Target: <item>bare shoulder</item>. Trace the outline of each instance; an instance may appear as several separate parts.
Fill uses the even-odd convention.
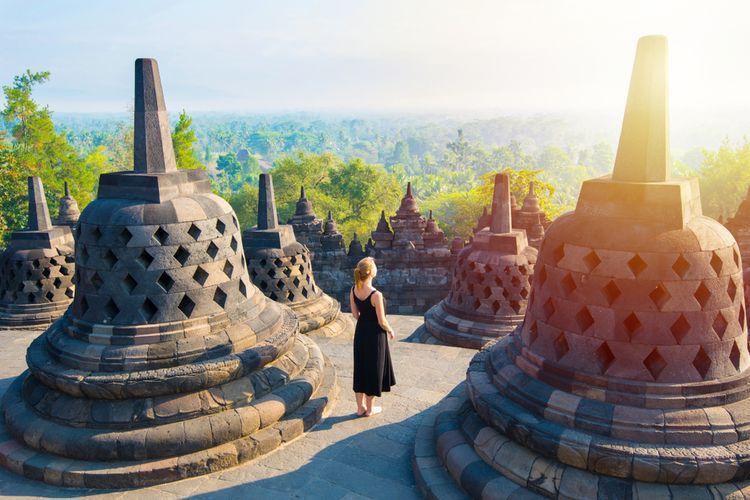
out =
[[[383,295],[379,290],[376,290],[373,294],[372,296],[375,301],[382,301],[384,296]]]

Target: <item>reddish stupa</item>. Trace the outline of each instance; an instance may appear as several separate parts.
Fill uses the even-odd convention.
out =
[[[433,427],[418,433],[415,456],[429,456],[429,443],[420,445],[419,436],[432,435],[433,452],[464,491],[477,498],[514,497],[532,493],[555,498],[717,498],[750,496],[750,375],[740,250],[728,230],[702,214],[697,179],[669,179],[666,37],[651,36],[640,39],[613,175],[584,182],[575,211],[562,216],[548,227],[535,269],[534,286],[524,323],[511,335],[476,355],[467,372],[466,397],[456,393],[438,411]],[[427,461],[414,460],[419,484],[439,498],[447,491],[426,470]]]
[[[531,278],[537,256],[537,250],[529,246],[525,231],[511,228],[510,178],[506,172],[495,175],[492,211],[486,226],[475,234],[472,244],[466,247],[459,253],[454,270],[451,290],[447,297],[428,311],[425,315],[425,329],[442,342],[463,347],[479,349],[489,342],[509,334],[523,320],[531,287]]]

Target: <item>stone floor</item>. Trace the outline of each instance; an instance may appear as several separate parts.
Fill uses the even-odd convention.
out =
[[[405,342],[422,324],[422,316],[391,316],[390,320],[396,331],[398,342],[390,342],[397,380],[395,390],[380,400],[385,413],[369,418],[357,418],[351,390],[351,338],[316,338],[323,351],[336,365],[340,389],[339,398],[330,416],[307,434],[258,461],[209,475],[145,489],[109,492],[55,488],[14,475],[0,468],[0,496],[11,498],[141,498],[145,499],[194,498],[247,498],[257,494],[257,498],[288,499],[315,498],[338,499],[372,498],[393,499],[421,498],[415,484],[410,462],[416,432],[422,419],[431,415],[437,403],[463,379],[474,350]],[[0,393],[4,393],[10,383],[25,367],[25,349],[38,332],[0,332],[5,343],[0,352]]]

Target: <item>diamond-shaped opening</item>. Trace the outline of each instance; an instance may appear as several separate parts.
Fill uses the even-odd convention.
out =
[[[623,322],[623,325],[628,333],[629,337],[632,339],[633,335],[637,332],[637,330],[641,328],[642,324],[635,313],[631,312],[625,319]]]
[[[552,256],[555,263],[556,264],[557,264],[563,259],[565,255],[564,248],[564,243],[560,243],[553,251],[553,252]]]
[[[240,280],[239,283],[239,290],[241,294],[245,297],[247,297],[247,289],[245,284],[243,280]]]
[[[637,254],[629,260],[627,264],[632,273],[636,277],[640,274],[646,269],[647,265],[645,261]]]
[[[295,287],[299,287],[300,283],[299,277],[295,277],[293,281],[292,282]]]
[[[547,278],[546,267],[542,266],[539,271],[538,276],[539,286],[541,286],[545,284]]]
[[[226,225],[219,219],[218,219],[215,226],[217,231],[222,235],[224,234],[226,227]]]
[[[209,276],[209,273],[204,270],[201,266],[198,266],[195,271],[193,275],[193,279],[202,286],[203,285],[204,285]]]
[[[214,259],[218,253],[219,249],[219,247],[212,241],[211,241],[208,246],[206,252],[212,259]]]
[[[675,273],[682,279],[688,271],[690,267],[689,262],[681,254],[673,264],[672,268]]]
[[[183,267],[188,260],[190,256],[190,254],[188,250],[184,247],[180,245],[174,255],[174,257]]]
[[[740,326],[741,330],[745,328],[745,324],[746,318],[745,309],[744,305],[741,305],[739,310],[738,319]]]
[[[741,357],[739,348],[736,341],[735,341],[732,348],[730,352],[730,360],[735,368],[738,372],[740,368],[740,361]]]
[[[500,302],[496,300],[496,301],[493,302],[491,307],[493,311],[494,314],[497,314],[501,307],[501,306]]]
[[[269,268],[267,272],[268,276],[272,277],[272,278],[276,277],[276,269],[272,268]]]
[[[553,348],[555,355],[557,361],[559,361],[563,356],[569,352],[569,346],[567,342],[565,334],[561,330],[553,342]]]
[[[649,297],[659,310],[661,310],[671,297],[671,295],[663,285],[660,283],[649,293]]]
[[[52,291],[48,291],[45,295],[45,296],[49,302],[53,301],[54,297],[54,293]]]
[[[73,288],[69,288],[71,287],[65,289],[65,295],[69,298],[74,298],[74,292]]]
[[[294,293],[292,291],[288,291],[287,294],[287,299],[290,301],[294,301],[295,297]]]
[[[581,332],[585,332],[594,324],[594,319],[589,310],[586,306],[583,306],[577,314],[575,318]]]
[[[701,345],[693,361],[693,365],[701,376],[704,380],[711,366],[711,359],[705,351]]]
[[[492,292],[491,288],[489,287],[484,287],[482,290],[482,296],[483,294],[484,298],[488,298],[491,296]]]
[[[308,297],[309,293],[306,288],[303,287],[301,291],[301,294],[306,298]]]
[[[545,320],[549,320],[554,313],[555,311],[555,306],[552,298],[551,297],[547,299],[547,300],[543,306],[543,310],[545,315]]]
[[[285,284],[282,280],[278,280],[276,284],[276,286],[279,290],[283,290],[284,289],[286,285]]]
[[[593,271],[601,262],[600,258],[596,252],[592,250],[583,258],[583,262],[589,272]]]
[[[34,303],[35,301],[35,297],[33,293],[28,293],[27,296],[27,302],[30,303]]]
[[[178,307],[183,314],[188,318],[190,318],[195,306],[194,300],[193,302],[187,294],[182,299],[178,305]]]
[[[520,291],[519,294],[523,299],[527,299],[529,294],[529,290],[527,287],[523,287]]]
[[[283,266],[283,262],[281,259],[277,258],[273,261],[273,263],[277,268]]]
[[[714,330],[720,339],[722,340],[728,326],[728,322],[721,311],[718,311],[713,323],[712,326]]]
[[[230,246],[233,251],[236,252],[238,249],[238,243],[235,237],[233,236],[231,240]]]
[[[188,229],[188,233],[193,239],[197,241],[200,236],[201,232],[201,229],[193,223]]]
[[[153,236],[160,244],[160,245],[164,245],[169,237],[169,233],[160,226],[155,232]]]
[[[275,292],[271,291],[268,295],[268,296],[271,300],[276,301],[278,300],[278,297]]]
[[[297,263],[297,256],[295,255],[293,255],[290,260],[290,261],[292,265],[296,265]]]
[[[154,257],[144,249],[136,259],[136,261],[143,269],[147,269],[150,266],[154,259]]]
[[[299,265],[298,268],[299,272],[303,274],[304,274],[305,270],[305,269],[304,265]]]
[[[132,232],[125,227],[119,232],[117,237],[117,241],[120,246],[126,246],[132,238],[133,236]]]
[[[721,273],[721,271],[723,266],[723,262],[716,252],[712,252],[712,257],[710,261],[710,264],[712,268],[715,272],[718,277]]]
[[[733,258],[734,262],[737,267],[737,268],[741,269],[740,262],[740,255],[736,247],[733,250]]]
[[[103,311],[106,319],[111,321],[119,314],[120,310],[116,303],[110,298],[105,306],[104,305]]]
[[[266,281],[264,280],[259,283],[259,287],[264,291],[268,289],[268,285]]]
[[[221,288],[217,287],[213,297],[214,302],[223,308],[224,307],[226,303],[227,295]]]
[[[48,267],[44,268],[41,273],[45,278],[49,278],[51,274],[51,269]]]
[[[507,289],[503,288],[502,291],[502,296],[507,300],[509,299],[510,295]]]
[[[468,266],[469,268],[469,270],[473,271],[475,268],[476,263],[473,261],[471,261]]]
[[[513,276],[511,280],[511,284],[516,287],[518,287],[521,283],[520,278],[516,276]]]
[[[246,265],[245,255],[241,255],[241,264],[243,268],[244,269]]]
[[[522,306],[520,302],[515,300],[510,300],[509,303],[510,307],[513,309],[516,314],[520,314],[520,312],[522,308]]]
[[[61,275],[68,276],[70,273],[70,269],[66,266],[62,265],[64,266],[61,266],[59,271]]]
[[[109,269],[112,269],[117,262],[118,259],[111,249],[107,249],[102,257],[103,262],[106,264]]]
[[[620,297],[621,293],[619,288],[614,281],[610,280],[607,285],[603,287],[602,292],[608,304],[612,306],[615,301]]]
[[[663,357],[661,356],[655,347],[648,356],[644,360],[644,365],[651,375],[653,380],[657,380],[661,372],[666,368],[667,364]]]
[[[127,274],[121,282],[123,287],[128,293],[132,293],[132,292],[136,287],[138,284],[136,280],[129,274]]]
[[[288,278],[290,276],[292,272],[291,268],[285,267],[284,267],[282,271],[284,275],[285,274]]]
[[[140,308],[141,316],[149,323],[158,311],[158,307],[148,298],[146,298]]]
[[[166,271],[161,273],[161,274],[157,280],[157,284],[166,292],[169,292],[174,284],[174,280]]]
[[[734,279],[730,278],[729,281],[727,288],[727,293],[729,297],[731,302],[734,303],[736,296],[737,289],[737,285],[735,284]]]
[[[570,273],[567,273],[561,282],[561,286],[563,290],[566,295],[570,295],[576,289],[576,285],[574,280]]]
[[[227,276],[227,277],[231,279],[233,273],[234,267],[227,259],[224,266],[223,267],[223,271]]]
[[[474,310],[478,310],[481,306],[481,301],[477,298],[475,298],[473,302],[472,306]]]
[[[98,226],[91,226],[91,228],[89,232],[90,238],[95,242],[97,242],[102,235],[102,233]]]
[[[255,280],[255,279],[258,275],[257,271],[253,268],[251,269],[250,270],[250,275],[253,280]]]
[[[86,297],[82,297],[79,303],[80,311],[81,316],[86,315],[84,314],[88,311],[89,307]]]
[[[702,306],[700,307],[704,309],[709,300],[711,296],[710,292],[703,282],[701,282],[693,296],[698,302]]]
[[[34,269],[38,269],[40,266],[40,259],[34,259],[32,262],[32,266]]]
[[[608,345],[609,344],[605,341],[598,347],[594,353],[596,361],[599,366],[600,372],[601,374],[605,374],[612,363],[614,361],[615,357]]]
[[[240,228],[239,227],[238,221],[235,215],[232,215],[232,219],[233,223],[236,228]]]
[[[91,275],[89,282],[97,291],[103,284],[103,280],[96,271]]]
[[[519,273],[522,275],[526,275],[528,271],[527,266],[523,265],[520,265],[518,268]]]
[[[537,322],[533,321],[530,326],[528,331],[529,335],[529,346],[530,346],[537,340],[538,336],[538,329]]]
[[[680,314],[679,318],[674,322],[670,328],[672,334],[678,343],[681,343],[684,338],[690,330],[690,325],[683,314]]]

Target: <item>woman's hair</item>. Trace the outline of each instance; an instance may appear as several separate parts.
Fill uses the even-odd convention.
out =
[[[371,274],[373,270],[375,265],[375,260],[371,257],[365,257],[358,262],[354,270],[354,274],[355,284],[357,288],[360,288],[365,278]]]

